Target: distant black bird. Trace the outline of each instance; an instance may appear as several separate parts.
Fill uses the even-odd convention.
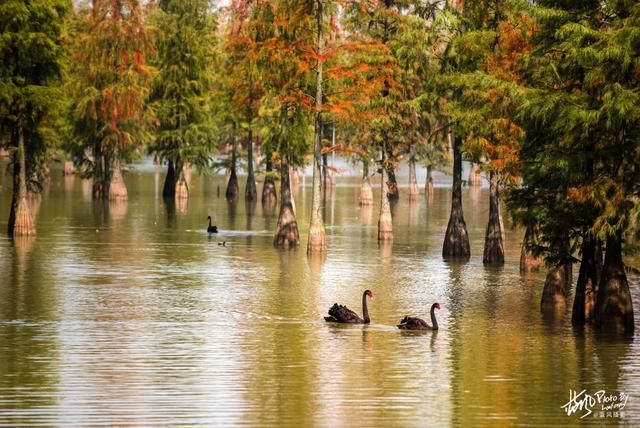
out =
[[[211,216],[208,216],[208,223],[207,232],[210,233],[218,233],[218,231],[217,226],[214,225],[213,227],[211,224]]]
[[[426,322],[422,319],[413,317],[405,316],[397,327],[401,329],[412,330],[438,330],[438,324],[435,315],[435,309],[440,309],[439,303],[434,303],[431,308],[430,312],[432,324],[431,326]]]
[[[226,246],[226,241],[222,241],[224,242],[220,242],[219,241],[218,246]]]
[[[360,318],[357,314],[345,306],[336,303],[328,310],[329,316],[324,317],[325,321],[330,322],[346,323],[365,324],[369,324],[370,320],[368,312],[366,297],[373,298],[372,292],[369,290],[365,290],[362,299],[363,315],[364,319]]]

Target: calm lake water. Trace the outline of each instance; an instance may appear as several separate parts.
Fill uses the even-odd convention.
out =
[[[376,239],[378,207],[360,208],[357,203],[358,181],[355,177],[339,178],[334,193],[327,197],[326,220],[330,249],[325,261],[310,259],[304,254],[311,201],[310,177],[295,191],[302,246],[291,252],[272,248],[272,234],[278,216],[264,211],[260,203],[247,207],[242,196],[235,205],[225,202],[223,176],[192,176],[192,197],[185,206],[168,206],[159,195],[165,172],[145,162],[126,174],[130,202],[105,205],[91,201],[91,184],[77,177],[63,178],[59,166],[52,172],[52,182],[37,205],[37,239],[10,242],[5,235],[10,196],[10,180],[4,160],[0,169],[0,425],[97,426],[101,425],[306,426],[369,426],[586,425],[637,425],[640,421],[640,346],[636,340],[614,339],[570,328],[570,313],[548,320],[538,310],[544,275],[521,276],[517,270],[522,231],[506,228],[506,266],[492,270],[482,266],[482,248],[488,212],[488,189],[464,189],[464,209],[471,239],[472,259],[464,264],[446,263],[440,253],[450,207],[450,189],[438,186],[431,201],[423,196],[410,205],[405,191],[394,210],[394,244],[379,246]],[[630,395],[622,417],[567,416],[561,407],[569,400],[569,389]],[[361,295],[367,287],[375,294],[369,305],[371,326],[338,326],[325,323],[322,317],[334,302],[343,303],[360,313]],[[427,318],[430,305],[437,300],[444,307],[438,314],[440,330],[433,334],[406,334],[394,327],[406,313]],[[640,316],[640,277],[630,276],[637,320]],[[209,239],[205,231],[207,215],[211,215],[222,233]]]

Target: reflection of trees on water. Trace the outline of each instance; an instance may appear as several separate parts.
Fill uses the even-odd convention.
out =
[[[25,423],[21,415],[21,410],[27,410],[32,413],[55,407],[58,399],[51,391],[55,390],[58,384],[59,350],[56,325],[52,322],[58,317],[55,311],[58,298],[57,287],[47,280],[52,277],[44,271],[35,237],[16,237],[11,241],[7,255],[8,267],[2,274],[3,278],[0,282],[0,319],[4,321],[0,326],[0,388],[7,400],[0,403],[0,420],[9,425]]]

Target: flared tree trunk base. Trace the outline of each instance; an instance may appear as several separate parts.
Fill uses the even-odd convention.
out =
[[[605,259],[602,276],[598,289],[598,293],[596,305],[596,326],[606,332],[632,334],[635,328],[632,301],[623,261],[622,256],[621,240],[620,236],[607,238]]]
[[[378,241],[389,241],[393,240],[393,231],[392,218],[390,214],[388,215],[382,215],[378,222]]]
[[[312,225],[309,230],[308,242],[307,249],[307,254],[323,253],[327,251],[327,247],[326,236],[325,228],[321,225]]]
[[[360,191],[359,200],[359,205],[373,205],[373,192],[372,187],[368,179],[363,181]]]
[[[276,230],[274,241],[274,246],[278,248],[282,248],[286,249],[300,246],[299,245],[299,231],[296,218],[291,208],[287,208],[281,213]]]
[[[64,162],[63,171],[63,175],[67,176],[72,175],[74,174],[75,170],[74,165],[72,161],[66,161]]]
[[[187,181],[185,178],[181,178],[176,184],[175,189],[175,198],[178,200],[187,200],[189,197],[189,189]]]
[[[10,214],[9,225],[9,235],[14,237],[19,236],[35,236],[36,232],[28,201],[26,197],[20,197],[12,207],[12,210]]]
[[[584,238],[582,245],[582,258],[576,288],[572,313],[572,325],[581,325],[595,321],[595,312],[597,296],[599,269],[596,257],[596,250],[594,241],[589,238]]]
[[[567,269],[570,269],[570,265],[561,264],[550,267],[545,280],[541,302],[541,309],[544,311],[555,311],[559,312],[566,310],[567,300],[567,291],[570,281]]]
[[[448,225],[443,246],[443,257],[447,258],[464,260],[470,258],[470,248],[469,239],[466,226],[464,219],[457,219],[451,218]]]
[[[111,180],[108,187],[108,199],[112,201],[116,200],[123,201],[128,199],[128,194],[126,186],[124,182],[121,170],[119,165],[115,165],[112,173]]]

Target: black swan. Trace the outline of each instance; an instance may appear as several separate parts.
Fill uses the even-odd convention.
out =
[[[324,317],[325,321],[330,322],[364,324],[369,324],[370,320],[367,307],[367,300],[366,302],[367,295],[371,300],[373,297],[371,290],[365,290],[362,299],[362,307],[364,319],[360,318],[357,314],[345,306],[336,303],[328,310],[329,316]]]
[[[217,226],[214,225],[213,227],[211,224],[211,216],[208,216],[208,225],[207,232],[210,233],[218,233],[218,231]]]
[[[431,316],[432,326],[423,320],[419,318],[405,316],[397,327],[401,329],[412,330],[438,330],[438,324],[435,315],[435,309],[441,310],[439,303],[434,303],[431,308],[430,314]]]

